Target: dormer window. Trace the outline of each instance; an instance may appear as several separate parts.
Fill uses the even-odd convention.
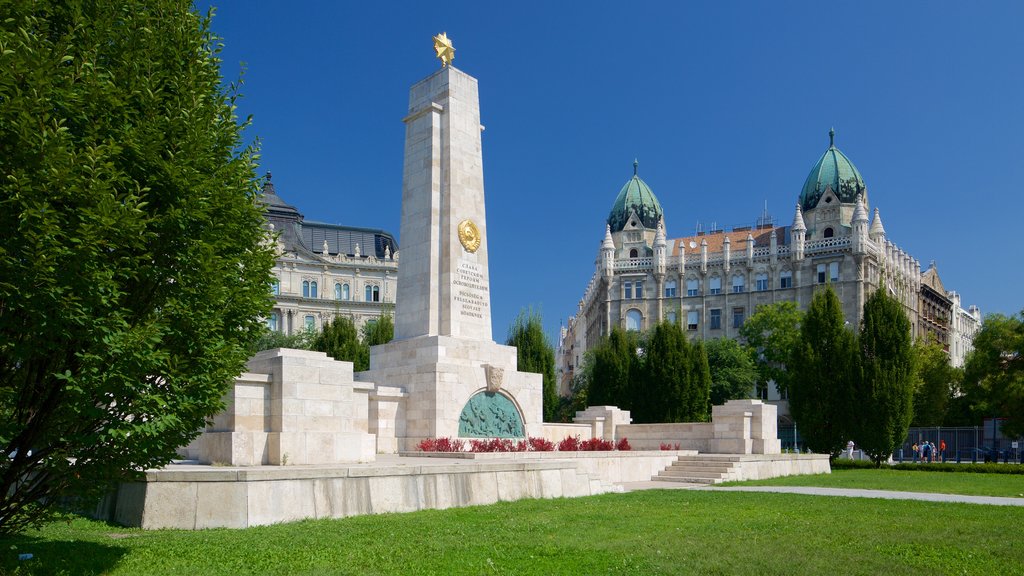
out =
[[[825,201],[827,204],[832,202],[832,198],[831,196],[827,196],[825,199]]]
[[[638,256],[638,250],[634,248],[630,250],[629,254],[629,258],[637,258]]]
[[[829,227],[824,230],[823,234],[823,238],[830,238],[834,237],[834,232],[833,228]]]

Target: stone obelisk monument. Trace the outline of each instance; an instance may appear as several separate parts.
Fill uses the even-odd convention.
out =
[[[375,382],[379,395],[390,389],[402,397],[395,410],[395,438],[398,450],[413,450],[421,439],[441,437],[520,437],[542,435],[542,376],[517,371],[516,349],[492,341],[487,230],[485,210],[479,98],[476,79],[450,66],[454,51],[445,33],[435,37],[435,48],[442,63],[441,69],[411,87],[406,126],[398,290],[396,301],[394,342],[371,349],[370,370],[358,378]],[[371,412],[385,404],[371,402]],[[390,414],[380,414],[379,421],[390,419]]]

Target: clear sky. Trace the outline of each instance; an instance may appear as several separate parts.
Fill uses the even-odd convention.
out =
[[[698,222],[728,227],[752,224],[766,205],[778,224],[789,224],[806,174],[828,146],[828,128],[835,126],[837,144],[866,179],[872,209],[878,206],[889,238],[920,260],[923,270],[934,259],[946,288],[961,292],[964,306],[978,304],[984,312],[1014,313],[1024,308],[1024,142],[1024,2],[482,2],[282,2],[227,0],[218,3],[212,29],[224,39],[223,74],[233,81],[245,67],[240,114],[254,116],[248,136],[260,138],[262,170],[272,170],[277,193],[311,220],[388,230],[399,237],[404,131],[409,86],[438,69],[430,38],[445,30],[456,47],[455,67],[479,79],[494,337],[501,342],[520,308],[540,308],[550,335],[573,313],[591,275],[611,204],[639,160],[639,173],[663,204],[669,238],[692,235]]]

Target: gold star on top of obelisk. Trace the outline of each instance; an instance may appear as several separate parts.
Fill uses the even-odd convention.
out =
[[[433,38],[436,55],[442,62],[442,67],[448,66],[454,58],[455,50],[449,38],[447,37],[445,32],[443,32]]]

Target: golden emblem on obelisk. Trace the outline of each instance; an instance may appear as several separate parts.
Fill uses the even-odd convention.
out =
[[[433,38],[436,57],[440,59],[442,63],[442,67],[446,67],[453,61],[455,50],[449,38],[447,37],[444,31]]]
[[[482,238],[479,230],[472,220],[467,219],[460,222],[458,226],[458,237],[465,250],[473,254],[480,246]]]

